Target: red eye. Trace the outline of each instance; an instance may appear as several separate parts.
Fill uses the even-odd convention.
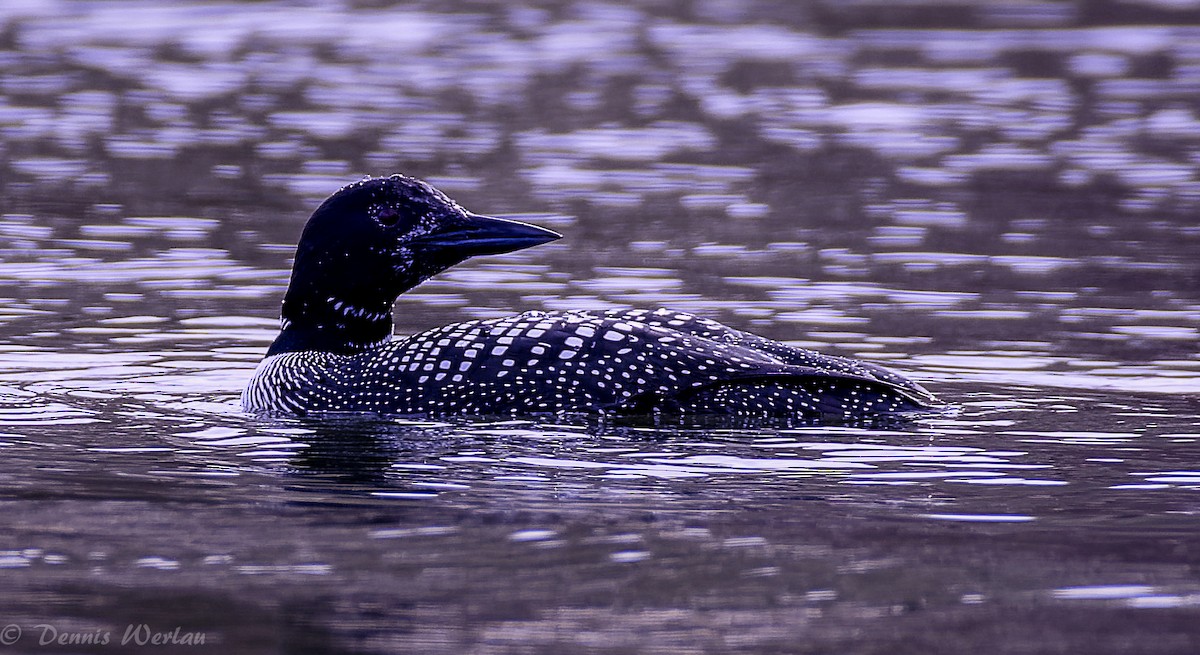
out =
[[[382,226],[390,227],[396,224],[399,219],[399,212],[394,208],[382,208],[376,213],[375,218]]]

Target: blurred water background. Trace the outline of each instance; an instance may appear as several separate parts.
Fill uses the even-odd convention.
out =
[[[204,649],[228,652],[596,653],[1194,653],[1200,651],[1200,178],[1200,4],[1187,0],[838,1],[696,0],[513,2],[188,2],[4,0],[0,18],[0,623],[24,629],[11,652],[114,652],[129,625],[204,634]],[[894,426],[663,426],[572,421],[277,421],[240,415],[235,398],[274,334],[294,243],[309,212],[326,195],[363,175],[396,172],[427,178],[473,211],[535,220],[567,235],[553,245],[456,267],[401,299],[398,332],[530,309],[672,306],[826,352],[860,357],[909,372],[961,411]],[[63,634],[112,634],[110,645],[39,644],[45,623]],[[178,643],[145,652],[196,652]]]

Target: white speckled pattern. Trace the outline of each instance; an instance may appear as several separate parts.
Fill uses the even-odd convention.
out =
[[[744,415],[849,416],[917,409],[934,400],[922,387],[880,367],[796,348],[729,328],[712,320],[666,310],[621,310],[601,312],[530,312],[511,317],[452,324],[398,340],[355,356],[300,351],[264,359],[242,399],[246,410],[275,412],[352,411],[398,414],[495,414],[601,410],[639,412],[656,410]]]

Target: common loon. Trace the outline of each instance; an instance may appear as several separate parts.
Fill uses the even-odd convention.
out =
[[[398,296],[432,276],[473,256],[501,254],[557,240],[561,235],[538,226],[470,213],[425,181],[394,174],[385,178],[364,178],[337,191],[317,208],[301,235],[281,313],[281,330],[241,396],[245,411],[269,413],[356,412],[410,415],[485,414],[530,414],[576,412],[759,415],[806,417],[851,417],[928,408],[939,402],[917,383],[876,365],[814,352],[742,332],[706,318],[671,310],[532,311],[505,318],[466,321],[393,340],[393,306]]]

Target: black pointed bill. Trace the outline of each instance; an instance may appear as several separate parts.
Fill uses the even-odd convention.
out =
[[[483,216],[468,213],[464,220],[414,239],[411,244],[441,250],[463,257],[502,254],[543,244],[561,238],[560,234],[538,226],[518,221]]]

